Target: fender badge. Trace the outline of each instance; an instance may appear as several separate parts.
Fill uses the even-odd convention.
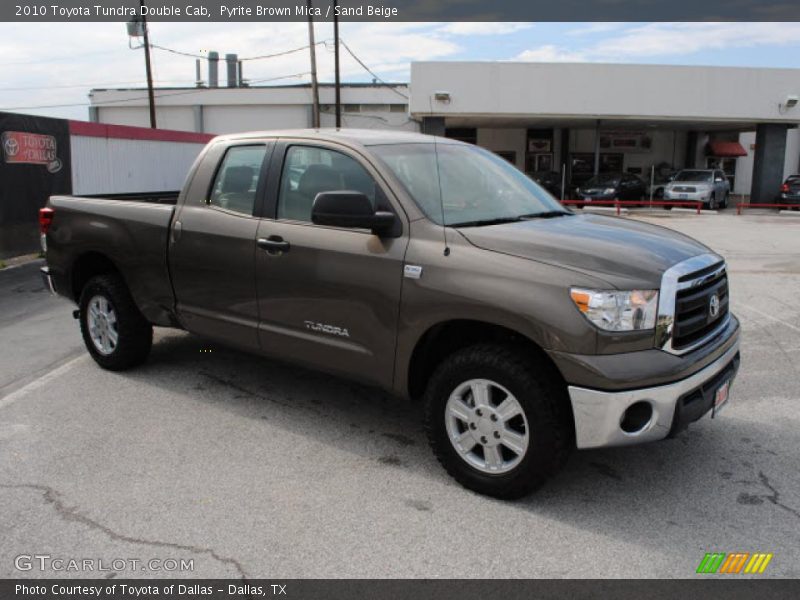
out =
[[[420,279],[422,275],[423,270],[423,266],[411,265],[404,265],[404,277],[411,279]]]

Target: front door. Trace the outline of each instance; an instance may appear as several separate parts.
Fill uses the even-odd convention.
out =
[[[258,349],[258,307],[256,299],[255,270],[255,243],[259,220],[256,215],[259,197],[263,196],[266,166],[272,143],[254,142],[227,147],[224,143],[211,148],[205,159],[209,172],[197,173],[175,218],[169,250],[170,265],[179,319],[186,330],[244,348]]]
[[[401,218],[403,213],[389,197],[377,171],[362,157],[334,144],[286,143],[276,148],[273,164],[282,171],[270,195],[273,201],[272,217],[261,221],[257,235],[259,246],[256,257],[256,267],[260,317],[259,333],[262,349],[271,354],[311,366],[348,375],[383,385],[390,385],[392,380],[404,256],[407,243],[407,226],[403,225],[398,237],[379,237],[366,230],[319,226],[311,223],[311,207],[317,194],[324,191],[353,190],[365,193],[377,209],[391,210]]]

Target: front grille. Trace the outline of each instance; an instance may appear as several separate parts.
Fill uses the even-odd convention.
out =
[[[675,308],[675,316],[672,341],[673,350],[678,350],[691,346],[711,334],[725,322],[729,311],[728,277],[722,263],[718,263],[680,278],[682,284],[676,293]],[[718,309],[716,315],[712,316],[712,298],[716,296]]]
[[[690,186],[675,186],[672,188],[674,192],[692,193],[696,192],[696,187]]]

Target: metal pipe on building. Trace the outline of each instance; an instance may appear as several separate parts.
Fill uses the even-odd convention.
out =
[[[307,0],[308,14],[308,22],[310,57],[312,95],[312,128],[320,128],[320,117],[319,94],[317,76],[315,40],[312,10],[312,0]]]
[[[201,70],[201,60],[196,58],[196,65],[195,63],[196,71],[196,79],[195,84],[197,88],[203,87],[203,82]]]
[[[599,174],[600,160],[600,129],[601,121],[598,119],[596,122],[595,134],[594,147],[594,166],[593,173],[595,177]]]
[[[237,72],[238,58],[237,54],[225,54],[227,77],[227,88],[233,88],[238,87],[237,76]]]
[[[338,0],[334,0],[334,42],[335,46],[334,51],[335,73],[335,112],[336,122],[335,124],[337,129],[341,128],[341,102],[340,69],[339,44],[339,32],[338,7]]]
[[[217,88],[219,84],[218,75],[218,70],[219,54],[215,51],[208,52],[208,84],[209,88]]]

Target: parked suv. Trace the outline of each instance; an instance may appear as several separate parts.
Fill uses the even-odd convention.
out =
[[[726,208],[729,202],[730,188],[730,183],[723,171],[711,169],[704,170],[698,169],[685,169],[678,172],[674,179],[664,187],[664,200],[689,201],[699,201],[704,203],[709,209]]]
[[[573,448],[598,448],[660,440],[724,406],[739,364],[739,323],[730,312],[726,261],[701,243],[669,229],[609,216],[572,213],[507,161],[475,145],[417,134],[381,131],[325,130],[242,133],[214,139],[197,159],[181,191],[151,199],[53,196],[39,215],[48,264],[42,272],[49,288],[75,302],[85,347],[99,366],[111,370],[129,369],[147,360],[155,326],[177,327],[247,351],[352,378],[425,404],[426,431],[435,455],[454,478],[468,488],[497,497],[514,498],[534,490],[559,469]]]

